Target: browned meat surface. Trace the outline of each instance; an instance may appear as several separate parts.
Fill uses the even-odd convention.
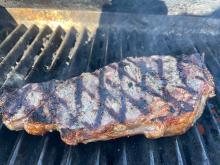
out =
[[[52,80],[47,82],[28,84],[12,93],[4,93],[0,98],[0,105],[3,111],[3,122],[10,130],[20,130],[24,129],[29,133],[35,135],[42,135],[49,131],[56,130],[60,132],[62,140],[68,144],[74,145],[78,143],[87,143],[93,141],[112,139],[124,136],[129,136],[137,134],[143,134],[148,138],[156,138],[184,133],[187,129],[191,127],[194,123],[202,114],[206,100],[210,97],[214,96],[214,85],[212,77],[199,54],[195,54],[188,56],[184,56],[176,58],[169,56],[133,57],[127,58],[118,63],[113,63],[92,73],[84,73],[81,75],[65,81]]]

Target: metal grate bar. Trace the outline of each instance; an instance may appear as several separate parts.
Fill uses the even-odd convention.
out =
[[[145,35],[149,36],[147,38],[147,42],[148,42],[150,43],[146,43],[146,47],[147,45],[149,46],[149,50],[146,52],[151,52],[149,53],[151,54],[147,53],[147,55],[159,55],[169,54],[170,51],[168,47],[167,46],[166,41],[163,35],[161,36],[157,34],[153,35],[155,34],[150,33]],[[148,47],[147,48],[148,50]]]
[[[208,157],[206,148],[205,147],[201,136],[198,131],[195,124],[195,126],[191,129],[189,130],[187,134],[184,134],[184,135],[180,137],[183,147],[184,151],[184,155],[186,156],[187,160],[186,159],[187,164],[191,163],[192,164],[210,164],[210,161]]]
[[[149,163],[152,164],[161,164],[160,161],[161,163],[159,152],[159,148],[158,144],[156,140],[150,140],[149,143],[149,153],[148,153],[150,160],[149,158]]]
[[[3,126],[2,118],[0,116],[0,132]]]
[[[25,32],[28,29],[22,24],[18,26],[6,37],[6,38],[0,45],[0,53],[1,51],[0,58],[0,63],[3,59],[7,54],[14,46],[19,39]]]
[[[176,39],[179,37],[172,33],[168,35],[166,35],[164,36],[167,46],[169,49],[171,54],[179,55],[182,54],[183,49],[180,48],[182,47],[179,47],[178,43],[177,45],[178,40]]]
[[[136,40],[136,34],[132,32],[133,33],[125,31],[121,31],[122,35],[122,44],[123,56],[126,57],[133,56],[137,56],[137,51],[135,42]]]
[[[86,71],[89,71],[90,69],[91,58],[94,46],[95,38],[96,34],[94,34],[94,36],[91,41],[91,48],[89,54],[88,61],[86,69]]]
[[[179,164],[178,156],[182,159],[183,157],[183,155],[177,155],[182,153],[178,152],[180,153],[177,153],[175,139],[176,141],[175,137],[171,137],[169,138],[159,139],[157,140],[159,149],[159,154],[161,163],[172,164],[172,163],[175,164]]]
[[[1,26],[0,24],[0,45],[7,37],[16,27],[15,25],[8,24],[10,25],[3,25]]]
[[[51,32],[50,28],[47,26],[43,28],[36,37],[28,49],[24,54],[19,62],[13,70],[8,74],[7,79],[4,83],[3,86],[9,86],[18,87],[22,86],[25,82],[25,78],[31,68],[31,67],[33,64],[35,55],[39,54],[43,45],[42,44],[46,36],[50,34]]]
[[[121,42],[121,34],[117,28],[110,28],[108,34],[109,32],[108,37],[108,51],[106,61],[107,59],[107,63],[117,62],[121,60],[122,58],[122,53],[120,49],[122,49]]]
[[[30,136],[25,133],[24,138],[22,141],[20,148],[15,160],[15,164],[19,164],[23,162],[26,162],[26,164],[36,164],[40,155],[41,154],[44,143],[44,137],[39,137],[33,136],[35,137]],[[31,154],[25,154],[28,153],[31,152]]]
[[[38,32],[38,28],[36,26],[32,26],[20,39],[15,46],[11,50],[0,64],[0,69],[2,74],[0,76],[0,85],[2,85],[6,79],[7,78],[7,74],[14,68],[11,67],[14,67],[20,59],[25,51],[26,50],[27,50],[29,45],[33,40],[35,36],[36,36]]]
[[[44,139],[44,141],[41,153],[40,154],[39,158],[37,162],[37,165],[43,165],[43,157],[44,159],[46,149],[48,144],[49,138],[47,135]]]
[[[4,127],[6,126],[2,126],[1,130],[0,131],[0,154],[1,152],[0,160],[0,164],[6,164],[7,160],[8,160],[12,150],[14,146],[14,144],[16,141],[18,133],[17,132],[9,131],[9,130]]]
[[[82,144],[75,146],[72,147],[72,152],[71,154],[72,158],[71,160],[72,164],[99,164],[100,156],[100,145],[97,143],[92,143],[90,144],[86,144],[86,146],[83,144]]]
[[[157,47],[155,48],[155,43],[154,45],[153,35],[150,33],[146,33],[144,36],[144,45],[145,49],[144,49],[146,53],[146,55],[150,55],[155,54],[155,49],[157,50],[158,48]]]
[[[215,51],[212,50],[214,49],[212,49],[207,41],[207,37],[209,36],[204,35],[206,36],[201,35],[199,38],[201,42],[199,43],[202,45],[207,46],[200,50],[204,50],[203,51],[208,53],[208,55],[210,55],[213,59],[214,60],[215,60],[217,66],[220,68],[220,62],[217,57],[219,55],[217,54],[216,56]]]
[[[126,144],[124,142],[123,146],[122,157],[122,163],[123,165],[127,165],[127,157],[126,148]]]
[[[178,165],[182,165],[186,164],[184,153],[182,150],[181,143],[178,137],[176,137],[175,140],[175,144],[176,154],[178,162]]]
[[[220,136],[218,131],[213,123],[212,117],[210,116],[215,116],[214,113],[215,113],[215,109],[213,107],[211,111],[212,112],[211,114],[207,105],[207,107],[201,119],[198,123],[198,129],[200,134],[203,138],[204,143],[206,147],[207,154],[209,158],[210,162],[210,164],[218,164],[218,156],[220,153],[220,145],[218,144],[220,140]]]
[[[93,71],[99,68],[104,66],[106,46],[108,38],[108,30],[106,29],[97,29],[94,42],[93,47],[91,51],[91,56],[89,60],[89,64],[87,68],[88,69],[91,71]]]
[[[217,115],[216,111],[213,106],[214,105],[211,105],[208,101],[207,104],[207,109],[209,112],[209,116],[211,117],[211,121],[209,119],[209,123],[210,122],[212,122],[212,126],[214,126],[215,127],[217,131],[219,136],[220,136],[220,125],[219,127],[220,124],[217,120],[214,115]],[[219,116],[218,117],[219,119]]]
[[[60,164],[62,161],[63,155],[65,150],[64,149],[65,147],[63,142],[57,139],[60,139],[60,135],[56,132],[55,134],[55,132],[52,134],[48,134],[47,137],[44,138],[44,142],[42,146],[41,144],[41,148],[40,153],[37,158],[37,162],[43,164]],[[44,148],[46,149],[42,149],[42,147]]]
[[[100,148],[99,146],[98,149],[96,152],[96,159],[94,164],[97,165],[101,164],[100,163],[100,151],[101,153]]]
[[[127,146],[125,142],[123,142],[118,145],[117,146],[118,150],[117,148],[118,151],[117,156],[115,159],[114,163],[112,164],[122,165],[120,164],[127,165],[128,163],[127,154],[126,149],[127,151],[126,147],[127,149],[126,145]]]
[[[145,33],[134,31],[136,37],[136,41],[134,42],[136,49],[137,56],[142,56],[146,53],[142,53],[144,52],[144,38],[143,34]]]
[[[197,140],[198,140],[199,143],[201,147],[201,150],[202,156],[204,160],[203,162],[207,164],[210,164],[209,157],[208,159],[207,151],[206,151],[204,143],[202,138],[198,130],[198,128],[197,124],[192,128]]]
[[[72,149],[73,147],[72,146],[68,146],[68,148],[66,145],[63,156],[61,163],[61,165],[69,165],[73,164],[72,161]]]
[[[163,55],[171,54],[171,51],[168,46],[165,39],[164,35],[157,35],[159,34],[155,35],[151,34],[152,36],[152,47],[154,51],[153,55],[154,54]]]
[[[177,46],[179,50],[179,51],[181,54],[185,54],[198,53],[198,51],[195,46],[194,43],[195,43],[194,38],[190,35],[187,34],[183,36],[182,35],[174,37],[178,39],[174,40],[175,43],[176,41],[175,46]]]
[[[155,160],[154,155],[154,151],[151,146],[150,144],[149,148],[150,146],[149,151],[149,156],[150,160],[149,158],[149,164],[151,165],[155,165],[155,161],[153,160]]]
[[[64,66],[62,64],[67,61],[67,56],[70,51],[72,47],[74,47],[76,40],[76,32],[72,27],[66,34],[63,40],[63,41],[55,54],[54,58],[53,58],[51,63],[48,69],[48,72],[51,71],[58,69],[58,67],[61,68]]]
[[[64,34],[64,33],[63,29],[59,26],[58,26],[51,36],[50,39],[45,41],[44,43],[45,45],[41,52],[39,56],[37,56],[35,60],[33,66],[32,64],[32,68],[25,79],[29,82],[30,80],[35,82],[44,81],[50,78],[51,75],[45,74],[46,71],[50,65],[53,58],[54,54],[62,41],[62,37]],[[39,78],[40,77],[43,79],[39,80]]]
[[[218,54],[219,54],[220,50],[219,44],[220,42],[220,38],[219,40],[220,36],[220,35],[215,35],[217,36],[212,36],[212,38],[215,42],[214,47],[214,50],[216,53],[215,52],[217,59],[218,57],[219,62],[220,60],[220,58]],[[213,46],[210,45],[212,44],[209,44],[210,47],[213,47]],[[210,42],[210,40],[208,41]],[[208,38],[209,40],[209,37]]]
[[[91,49],[91,40],[89,40],[88,32],[86,29],[82,29],[82,30],[77,32],[76,37],[76,39],[74,47],[72,48],[71,49],[68,55],[67,59],[64,64],[60,67],[61,69],[61,74],[57,76],[60,77],[62,77],[63,73],[67,73],[67,74],[69,77],[78,75],[85,71],[88,64],[88,60],[89,58],[88,56]],[[81,67],[78,67],[79,66]]]
[[[18,137],[15,143],[14,149],[12,150],[11,155],[9,159],[7,164],[12,165],[10,164],[15,164],[15,161],[17,156],[19,152],[19,150],[21,146],[21,144],[24,138],[25,134],[24,132],[21,132]]]

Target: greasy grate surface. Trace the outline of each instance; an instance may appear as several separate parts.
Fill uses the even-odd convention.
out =
[[[29,82],[36,82],[45,81],[53,78],[60,79],[65,79],[79,74],[86,71],[92,71],[109,63],[117,61],[128,56],[160,54],[167,54],[178,55],[186,52],[186,54],[195,52],[206,53],[205,60],[209,69],[215,78],[217,95],[219,96],[220,88],[220,58],[218,54],[220,51],[220,40],[218,35],[192,33],[181,35],[175,33],[175,31],[168,33],[151,33],[149,29],[142,31],[132,30],[128,31],[123,29],[112,28],[98,28],[94,36],[90,37],[87,30],[78,32],[73,28],[67,31],[63,31],[62,27],[52,30],[47,26],[40,28],[35,25],[28,28],[23,25],[18,25],[15,29],[8,34],[0,44],[0,88],[21,86]],[[217,97],[208,102],[204,113],[195,126],[184,135],[180,136],[151,140],[147,139],[143,136],[137,136],[101,142],[90,143],[86,145],[81,144],[73,147],[65,145],[60,139],[58,133],[52,133],[42,137],[31,136],[22,131],[18,132],[11,132],[0,123],[0,164],[42,164],[153,164],[218,164],[220,152],[220,108]]]

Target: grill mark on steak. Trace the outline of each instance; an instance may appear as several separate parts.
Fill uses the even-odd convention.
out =
[[[51,118],[52,118],[51,124],[55,121],[56,115],[57,117],[56,110],[57,108],[59,103],[57,97],[55,93],[55,91],[54,89],[51,93],[50,98],[49,96],[50,104],[48,107],[49,111],[52,116]]]
[[[41,122],[49,124],[53,122],[52,121],[51,116],[48,117],[45,115],[43,107],[42,106],[40,107],[36,110],[35,110],[31,113],[29,121],[32,120],[30,121],[37,122]]]
[[[100,73],[98,77],[99,81],[98,91],[99,95],[99,99],[100,103],[98,104],[100,104],[98,109],[97,111],[96,120],[95,118],[94,128],[98,128],[96,127],[100,126],[104,111],[105,103],[107,93],[105,89],[104,82],[104,74],[105,70],[104,68],[100,70]]]
[[[189,111],[193,111],[193,107],[189,104],[188,103],[183,101],[179,101],[170,95],[169,91],[166,89],[167,85],[168,84],[166,79],[163,74],[163,63],[161,59],[157,59],[156,64],[157,62],[158,67],[158,71],[161,82],[162,80],[163,87],[162,85],[162,90],[164,95],[163,99],[167,101],[167,102],[170,101],[173,105],[177,104],[178,108],[187,112]],[[186,82],[183,84],[187,86],[187,85],[185,77],[183,81]],[[190,89],[189,89],[190,91],[192,90]],[[187,88],[189,88],[188,86]]]
[[[124,122],[126,119],[125,115],[126,113],[126,100],[125,93],[122,86],[123,77],[126,76],[128,76],[128,73],[127,75],[125,69],[124,71],[124,67],[125,63],[124,65],[123,61],[119,63],[118,68],[118,72],[120,83],[120,94],[121,92],[120,98],[121,104],[119,118],[118,117],[119,121],[120,122]]]
[[[108,84],[113,88],[117,88],[119,86],[115,84],[111,81],[112,80],[106,79],[106,80],[107,85]]]
[[[76,111],[79,112],[79,109],[82,108],[82,99],[81,101],[82,97],[83,83],[81,78],[79,77],[77,77],[75,83],[76,81],[76,87],[75,96],[76,108],[77,106]]]
[[[157,65],[158,69],[156,70],[158,70],[158,74],[161,82],[162,82],[162,91],[163,95],[162,97],[161,95],[162,99],[166,99],[167,97],[167,90],[166,89],[167,85],[167,81],[163,74],[163,63],[161,59],[156,59],[155,61]]]
[[[103,140],[136,134],[144,133],[146,137],[157,137],[180,134],[186,131],[200,115],[203,110],[201,106],[197,107],[197,103],[203,102],[214,94],[214,85],[213,80],[209,72],[196,55],[192,55],[188,57],[184,57],[174,62],[173,57],[154,56],[150,57],[127,58],[121,62],[111,64],[103,68],[92,73],[86,73],[72,79],[64,81],[52,81],[36,84],[30,84],[13,93],[7,93],[7,99],[0,97],[0,102],[4,104],[4,122],[10,129],[17,129],[16,124],[17,120],[23,120],[24,128],[30,133],[37,134],[42,134],[52,129],[60,131],[62,139],[69,144],[76,144],[80,142],[88,142],[98,140]],[[38,127],[25,127],[26,124],[33,123],[33,126],[35,122],[41,125],[41,130],[36,130]],[[86,104],[88,99],[93,99],[87,107],[83,104]],[[53,124],[53,127],[46,128],[46,124]],[[193,84],[198,84],[199,87],[194,88]],[[31,100],[30,92],[34,96]],[[193,70],[188,72],[191,66]],[[85,114],[92,116],[81,116]],[[171,77],[167,74],[173,74]],[[131,117],[135,114],[135,118]],[[22,124],[19,128],[21,130]]]
[[[127,98],[130,103],[134,106],[137,107],[140,112],[145,115],[148,113],[148,109],[145,107],[147,107],[147,103],[144,99],[140,99],[140,100],[135,99],[126,93],[124,91],[125,98]]]
[[[118,71],[120,80],[122,80],[124,75],[125,76],[127,77],[132,81],[136,83],[138,82],[133,78],[125,71],[124,72],[124,68],[127,64],[128,66],[128,64],[122,61],[120,63],[119,61],[118,67]],[[127,60],[130,62],[128,59]]]
[[[158,68],[158,74],[161,80],[163,81],[162,90],[164,94],[164,96],[158,93],[150,87],[145,84],[145,73],[149,71],[150,70],[146,67],[144,62],[142,61],[141,61],[137,64],[138,63],[134,62],[130,59],[127,59],[131,62],[137,66],[140,66],[141,74],[142,74],[142,78],[141,85],[137,85],[144,91],[156,97],[158,97],[167,101],[170,101],[173,105],[177,105],[178,108],[187,112],[192,111],[193,111],[193,107],[187,103],[183,101],[179,101],[175,99],[175,98],[170,95],[168,90],[166,90],[167,82],[166,78],[164,78],[163,73],[163,63],[161,59],[157,59],[156,61]],[[186,87],[185,88],[183,87],[181,88],[187,89],[193,94],[195,93],[193,89],[188,86],[186,82],[186,75],[182,75],[180,74],[179,76],[183,83]],[[180,61],[176,67],[181,68],[177,66],[179,66],[182,66]],[[178,70],[178,73],[180,73],[179,68]],[[173,109],[175,109],[174,107]]]
[[[146,72],[148,72],[149,71],[147,67],[145,65],[143,61],[137,62],[132,61],[131,59],[127,59],[127,60],[135,65],[140,68],[142,78],[141,76],[141,82],[139,83],[137,82],[136,86],[142,88],[140,89],[144,92],[148,92],[147,93],[156,97],[161,97],[161,95],[159,94],[153,89],[149,86],[148,87],[145,83],[146,75],[145,76]]]
[[[185,90],[190,92],[192,94],[196,94],[197,92],[187,84],[187,76],[184,71],[184,68],[182,63],[184,62],[188,62],[187,61],[182,59],[183,58],[177,58],[177,65],[176,65],[180,80],[181,80],[184,85],[184,86],[180,88],[186,89]]]

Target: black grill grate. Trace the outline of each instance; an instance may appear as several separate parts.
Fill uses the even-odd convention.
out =
[[[53,78],[64,79],[74,76],[86,71],[92,71],[109,63],[117,61],[128,56],[136,55],[167,54],[178,55],[184,53],[191,53],[195,52],[206,53],[205,60],[209,69],[215,77],[217,95],[219,96],[220,86],[220,57],[218,56],[219,50],[220,40],[218,35],[193,33],[181,35],[175,32],[165,33],[152,33],[149,28],[142,31],[119,29],[115,27],[102,28],[98,28],[95,34],[90,38],[88,30],[77,31],[72,27],[68,32],[59,27],[53,31],[47,26],[41,29],[34,25],[28,28],[23,25],[18,25],[0,44],[0,51],[3,52],[0,61],[0,87],[20,86],[29,82],[36,82],[45,81]],[[193,128],[189,130],[186,134],[180,136],[151,140],[147,139],[143,136],[137,136],[102,142],[97,142],[84,145],[82,144],[72,147],[65,145],[60,139],[58,133],[52,133],[42,137],[37,137],[31,136],[22,131],[18,132],[9,131],[5,126],[0,125],[0,164],[39,164],[153,164],[218,164],[220,152],[220,111],[218,99],[214,98],[207,103],[206,109],[202,117]]]

